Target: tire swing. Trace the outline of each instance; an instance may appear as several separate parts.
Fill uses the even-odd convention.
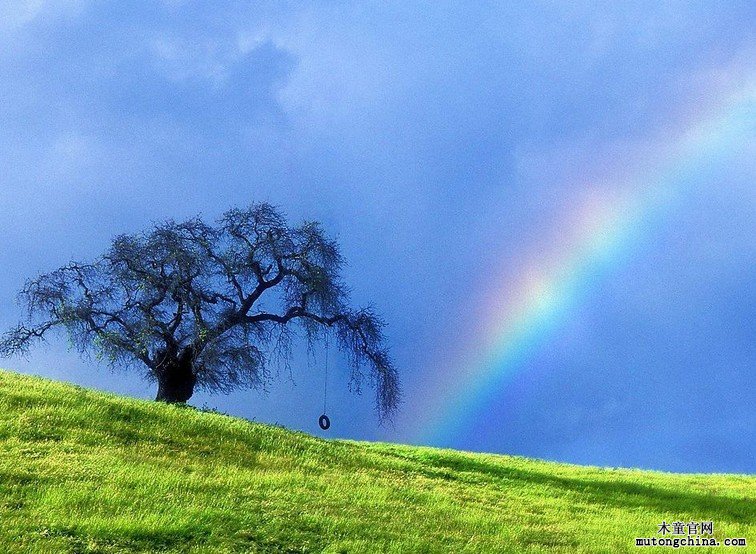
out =
[[[321,416],[319,417],[318,422],[320,428],[325,431],[329,429],[331,424],[329,418],[326,414],[327,410],[327,397],[328,375],[328,363],[329,345],[328,340],[326,335],[325,346],[325,360],[324,391],[323,412]]]

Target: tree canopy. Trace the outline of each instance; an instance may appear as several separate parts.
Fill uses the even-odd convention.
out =
[[[196,389],[225,393],[238,388],[261,388],[272,379],[271,362],[278,357],[289,359],[293,332],[301,330],[310,345],[333,334],[340,349],[347,354],[351,369],[351,385],[359,392],[366,376],[375,390],[375,405],[380,418],[390,417],[397,408],[400,398],[398,377],[383,338],[384,323],[372,308],[351,309],[348,290],[340,277],[344,261],[335,241],[327,237],[319,223],[310,221],[291,227],[280,210],[263,202],[244,209],[230,209],[212,227],[198,217],[181,222],[166,221],[143,233],[117,236],[106,253],[91,263],[72,263],[28,281],[19,296],[27,312],[26,320],[5,334],[0,344],[0,356],[22,353],[53,329],[64,328],[73,346],[83,354],[91,354],[115,367],[139,368],[145,377],[158,383],[157,401],[186,402]]]

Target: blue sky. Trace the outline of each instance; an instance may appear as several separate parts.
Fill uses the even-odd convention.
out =
[[[458,357],[459,337],[478,334],[484,292],[496,287],[502,266],[516,274],[522,259],[538,251],[588,187],[600,189],[655,160],[668,137],[732,91],[752,87],[756,76],[755,8],[751,2],[636,2],[622,8],[611,2],[433,3],[192,2],[184,1],[106,3],[83,0],[0,2],[0,280],[0,324],[9,328],[21,315],[14,296],[27,277],[100,254],[115,234],[142,230],[154,221],[198,214],[213,218],[229,207],[265,200],[281,206],[293,219],[316,218],[339,239],[349,264],[345,273],[357,304],[374,303],[389,323],[388,334],[404,385],[405,403],[393,427],[378,428],[368,390],[360,398],[347,392],[344,362],[331,351],[330,411],[333,436],[418,443],[412,432],[439,361]],[[697,174],[686,195],[622,263],[596,282],[589,296],[572,309],[567,320],[480,412],[468,434],[442,445],[591,464],[635,466],[681,471],[756,471],[756,287],[756,175],[752,143]],[[267,394],[247,390],[226,397],[197,395],[192,403],[316,433],[322,398],[322,360],[310,363],[298,352],[290,377],[285,370]],[[108,373],[68,352],[63,341],[53,341],[24,360],[3,360],[5,367],[148,398],[155,393],[133,376]]]

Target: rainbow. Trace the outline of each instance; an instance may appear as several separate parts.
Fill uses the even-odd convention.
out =
[[[528,370],[528,361],[553,338],[573,310],[588,298],[593,287],[624,262],[652,236],[654,227],[678,202],[695,183],[695,175],[714,161],[739,148],[753,149],[756,132],[756,82],[749,80],[748,85],[729,94],[715,107],[659,141],[657,161],[652,170],[628,172],[629,176],[616,180],[615,186],[580,187],[594,192],[581,198],[578,209],[572,208],[566,220],[557,222],[558,232],[545,250],[540,244],[539,252],[513,280],[510,267],[499,274],[504,275],[484,300],[489,312],[482,317],[483,324],[475,339],[463,347],[461,359],[451,360],[427,375],[426,386],[416,413],[423,414],[411,433],[413,442],[451,446],[467,432],[471,424],[483,417],[503,389],[515,375]]]

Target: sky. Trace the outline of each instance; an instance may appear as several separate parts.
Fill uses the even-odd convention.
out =
[[[0,326],[10,328],[22,314],[15,297],[25,280],[74,260],[89,261],[103,252],[116,234],[142,231],[157,221],[202,215],[210,221],[229,208],[263,200],[278,205],[294,221],[317,218],[339,242],[348,264],[344,271],[355,305],[373,304],[388,322],[387,337],[402,380],[404,402],[393,425],[379,426],[370,389],[357,396],[347,389],[347,362],[332,348],[328,353],[330,431],[320,432],[326,350],[309,360],[300,347],[267,392],[239,391],[226,396],[194,395],[193,404],[326,436],[441,446],[586,464],[694,472],[756,472],[756,68],[755,5],[751,2],[584,2],[433,3],[399,2],[94,2],[86,0],[0,0]],[[6,368],[143,398],[155,397],[151,386],[128,373],[110,372],[68,350],[64,339],[52,339],[25,358],[0,361]]]

